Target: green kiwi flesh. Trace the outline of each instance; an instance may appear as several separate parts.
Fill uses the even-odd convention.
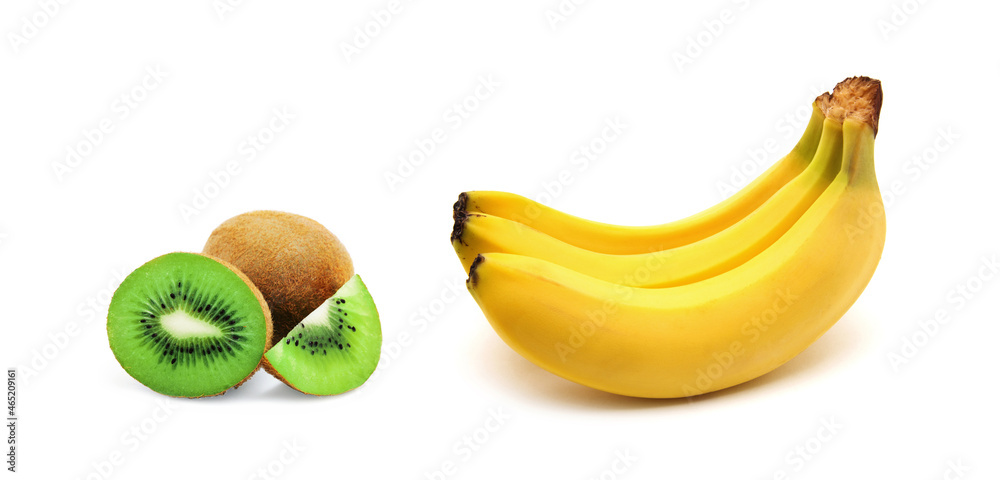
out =
[[[110,346],[117,360],[129,375],[156,392],[176,397],[200,397],[220,394],[248,379],[259,367],[263,354],[269,346],[270,316],[267,306],[256,287],[235,267],[207,256],[189,253],[170,253],[151,260],[127,276],[114,294],[109,306],[107,327]]]
[[[305,318],[264,355],[264,368],[291,387],[308,394],[319,395],[334,395],[353,389],[363,384],[373,373],[380,358],[382,338],[380,322],[374,302],[360,276],[354,274],[339,290]]]

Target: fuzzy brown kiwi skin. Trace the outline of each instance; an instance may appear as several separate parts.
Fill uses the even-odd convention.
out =
[[[263,353],[266,353],[272,346],[271,338],[272,332],[272,320],[270,310],[263,295],[250,279],[238,268],[234,265],[221,259],[201,253],[190,252],[210,259],[211,259],[221,264],[240,277],[243,281],[250,289],[261,306],[264,316],[266,329],[265,342],[261,360],[249,375],[228,389],[214,394],[203,395],[199,396],[172,396],[176,398],[204,398],[222,395],[231,389],[237,388],[246,382],[250,378],[261,368],[261,364],[264,360]]]
[[[212,232],[203,249],[204,254],[228,261],[243,271],[260,290],[270,307],[273,324],[272,344],[280,340],[305,317],[319,306],[353,276],[354,270],[352,261],[346,249],[336,236],[319,223],[307,217],[279,211],[251,211],[226,220]]]
[[[264,355],[272,346],[273,323],[270,309],[262,293],[246,274],[234,265],[222,259],[203,253],[199,255],[209,258],[218,262],[230,269],[233,273],[237,274],[250,289],[261,306],[264,316],[266,329],[265,332],[265,343],[261,358],[258,364],[249,375],[232,387],[232,389],[238,388],[253,376],[261,367],[264,361]],[[215,395],[220,395],[226,392],[224,391]]]

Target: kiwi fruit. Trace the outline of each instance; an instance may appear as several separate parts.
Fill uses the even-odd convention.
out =
[[[284,337],[302,320],[345,284],[354,273],[353,264],[347,250],[337,237],[318,222],[303,216],[278,211],[252,211],[226,220],[212,232],[203,249],[203,253],[231,263],[245,273],[261,292],[270,308],[274,327],[272,337],[273,344]]]
[[[177,397],[201,397],[221,394],[247,380],[260,366],[264,352],[270,347],[271,325],[270,312],[262,294],[238,268],[226,262],[199,254],[178,252],[164,255],[147,262],[126,277],[113,295],[109,306],[107,328],[110,346],[117,360],[129,375],[156,392]]]
[[[315,395],[332,395],[342,393],[362,385],[374,372],[381,354],[382,333],[377,309],[366,286],[358,275],[354,275],[344,286],[307,316],[269,350],[264,354],[264,369],[291,387],[304,393]]]

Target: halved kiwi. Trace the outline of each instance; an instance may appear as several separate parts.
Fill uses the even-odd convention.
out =
[[[342,393],[362,385],[374,372],[380,357],[382,338],[380,322],[375,305],[367,288],[359,276],[355,275],[339,290],[305,318],[264,355],[264,369],[291,387],[308,394],[319,395],[330,395]]]
[[[200,397],[220,394],[248,379],[258,368],[270,344],[271,322],[269,310],[263,296],[242,272],[224,261],[193,253],[170,253],[151,260],[127,276],[114,294],[109,307],[107,328],[110,346],[117,360],[131,376],[154,391],[177,397]]]

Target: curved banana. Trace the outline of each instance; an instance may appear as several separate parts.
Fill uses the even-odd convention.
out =
[[[519,254],[542,259],[606,281],[631,286],[653,288],[675,286],[702,280],[729,270],[745,262],[772,244],[794,224],[827,187],[840,170],[843,142],[841,122],[826,118],[816,154],[804,171],[782,187],[756,210],[720,232],[692,243],[660,251],[626,255],[598,253],[566,243],[515,221],[482,213],[456,213],[456,224],[453,228],[452,244],[467,272],[478,254],[491,252]]]
[[[837,177],[787,233],[758,255],[732,270],[696,283],[661,289],[635,288],[599,280],[540,259],[510,254],[488,253],[476,258],[466,285],[496,331],[509,346],[534,363],[569,380],[609,392],[638,397],[673,398],[712,392],[756,378],[788,361],[821,336],[849,309],[871,279],[880,258],[885,238],[885,216],[873,166],[873,146],[881,98],[879,81],[857,76],[838,85],[843,101],[831,110],[844,121],[843,163]]]
[[[461,193],[454,207],[457,221],[458,212],[476,212],[489,214],[522,223],[569,244],[596,252],[610,254],[627,254],[646,253],[676,247],[697,241],[719,232],[734,224],[760,206],[783,186],[802,172],[813,158],[818,146],[825,118],[820,106],[828,99],[828,94],[823,94],[813,104],[813,112],[802,137],[790,152],[749,184],[723,201],[701,212],[683,219],[660,225],[646,226],[620,226],[596,222],[573,216],[516,194],[492,191],[473,191]]]

